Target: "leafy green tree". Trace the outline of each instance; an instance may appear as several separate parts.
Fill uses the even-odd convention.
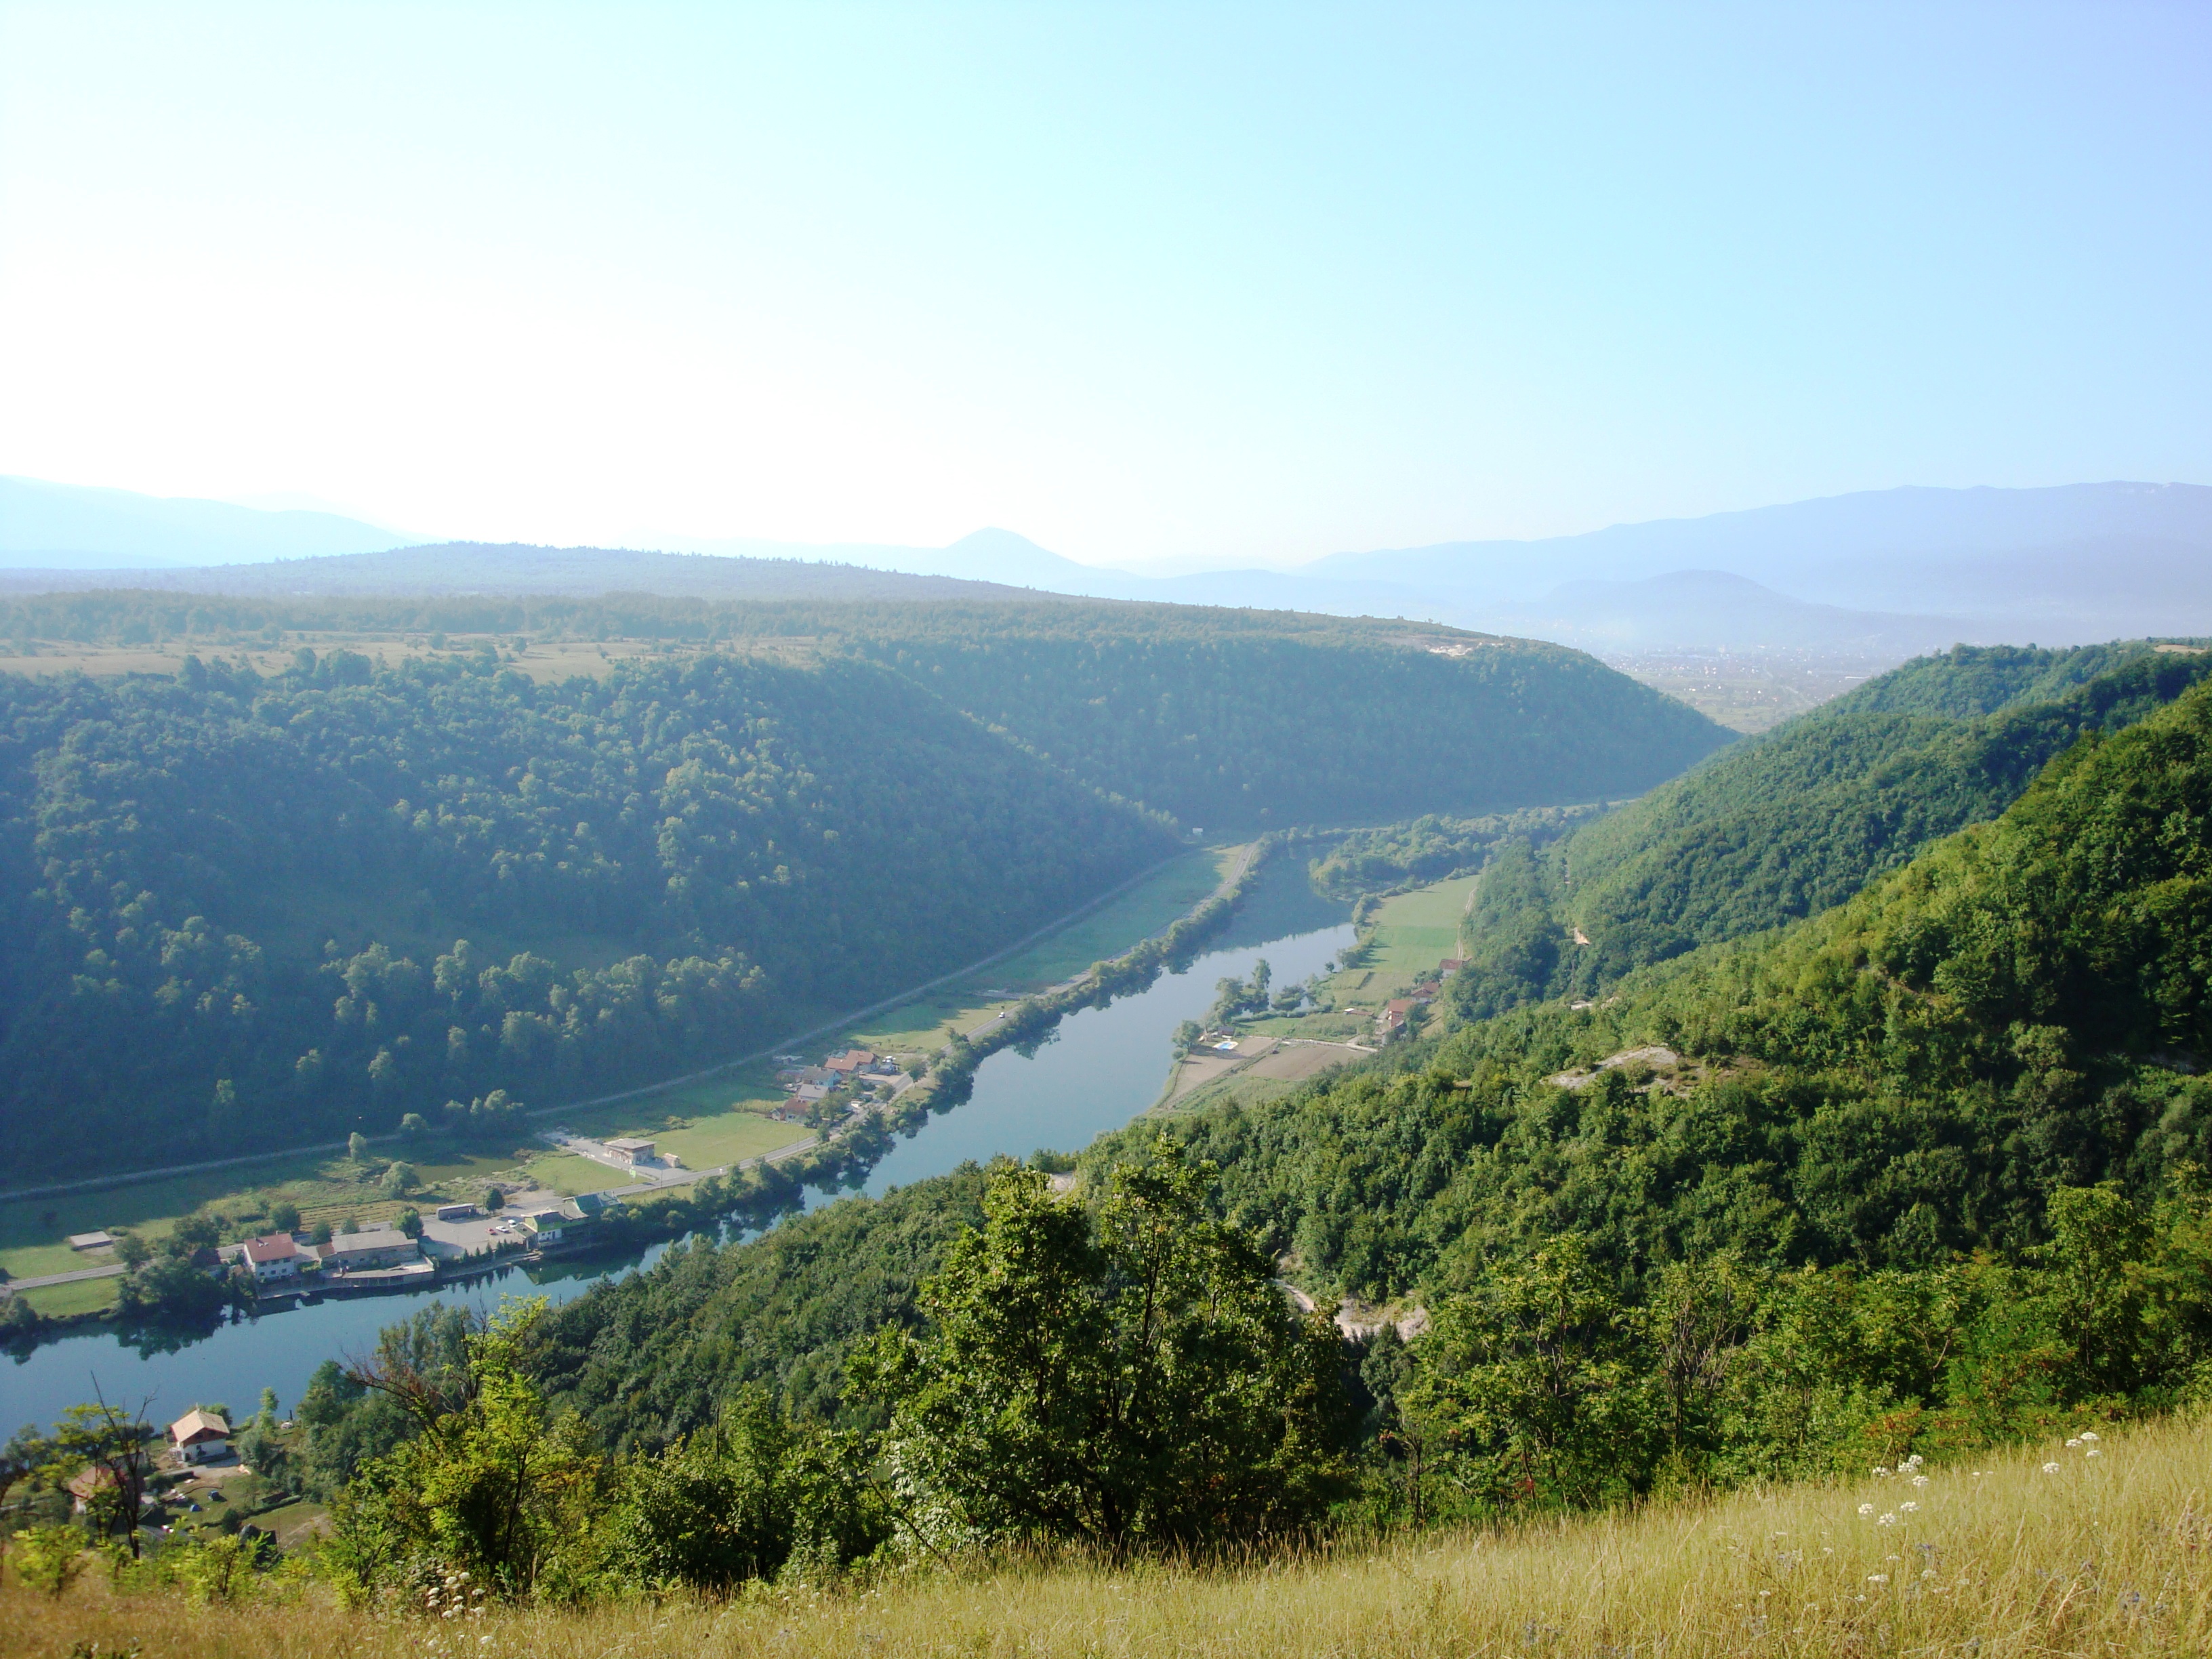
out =
[[[427,1374],[390,1350],[353,1370],[354,1381],[394,1401],[412,1423],[415,1436],[360,1472],[333,1509],[335,1560],[360,1585],[373,1585],[407,1559],[428,1559],[480,1576],[512,1595],[526,1592],[567,1541],[590,1532],[598,1467],[572,1416],[556,1419],[523,1370],[523,1358],[546,1305],[538,1299],[507,1308],[466,1340],[466,1367],[459,1376]]]
[[[87,1510],[94,1532],[114,1534],[127,1542],[134,1560],[140,1555],[138,1519],[154,1463],[149,1444],[153,1431],[138,1414],[100,1401],[68,1407],[47,1443],[55,1473],[65,1475],[93,1471],[100,1480]]]
[[[131,1231],[122,1231],[115,1235],[117,1256],[128,1267],[135,1270],[142,1267],[153,1257],[153,1250],[142,1236]]]
[[[1337,1376],[1337,1335],[1326,1320],[1300,1321],[1274,1283],[1272,1264],[1245,1234],[1211,1216],[1205,1195],[1212,1172],[1163,1135],[1145,1163],[1116,1170],[1097,1216],[1053,1194],[1042,1172],[1001,1168],[990,1176],[983,1228],[960,1239],[923,1295],[928,1336],[888,1332],[852,1363],[856,1386],[891,1411],[890,1454],[915,1502],[955,1534],[1085,1540],[1112,1549],[1211,1544],[1310,1526],[1348,1484],[1340,1451],[1346,1403]]]
[[[356,1130],[349,1134],[348,1139],[348,1158],[356,1164],[365,1164],[368,1159],[369,1144],[366,1136]]]
[[[396,1159],[386,1170],[380,1183],[383,1191],[390,1197],[402,1196],[413,1189],[416,1183],[416,1176],[413,1165]]]
[[[410,1238],[420,1238],[423,1230],[422,1220],[418,1211],[411,1207],[400,1211],[395,1219],[395,1224],[403,1234]]]
[[[204,1212],[197,1212],[181,1218],[174,1223],[163,1244],[163,1253],[173,1257],[188,1258],[201,1250],[210,1248],[220,1242],[222,1227],[216,1217]]]
[[[280,1201],[270,1207],[270,1222],[274,1231],[283,1233],[293,1233],[298,1231],[301,1224],[301,1212],[297,1205],[289,1201]]]
[[[34,1484],[53,1459],[53,1449],[34,1425],[27,1424],[0,1447],[0,1510],[4,1510],[9,1493],[19,1485]],[[5,1561],[7,1532],[0,1528],[0,1561]]]
[[[793,1423],[779,1415],[765,1390],[751,1385],[737,1393],[714,1426],[682,1438],[656,1455],[628,1464],[606,1539],[610,1571],[624,1582],[722,1592],[749,1578],[773,1577],[792,1559],[841,1568],[890,1540],[894,1507],[873,1476],[859,1433]]]
[[[1591,1266],[1580,1240],[1560,1239],[1525,1267],[1498,1272],[1476,1290],[1441,1304],[1420,1349],[1424,1364],[1401,1400],[1408,1418],[1437,1431],[1457,1456],[1460,1478],[1474,1494],[1496,1505],[1583,1506],[1629,1496],[1647,1483],[1659,1439],[1650,1389],[1650,1357],[1629,1310]]]
[[[89,1559],[81,1532],[68,1525],[48,1525],[15,1532],[11,1563],[21,1583],[58,1601],[81,1573]]]

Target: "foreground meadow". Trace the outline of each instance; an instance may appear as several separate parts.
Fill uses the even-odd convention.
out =
[[[572,1611],[529,1607],[428,1617],[416,1606],[349,1613],[310,1585],[288,1597],[210,1607],[170,1593],[118,1594],[94,1571],[55,1600],[10,1583],[0,1596],[0,1655],[138,1654],[142,1659],[535,1652],[579,1659],[706,1659],[722,1655],[1285,1655],[1973,1654],[2203,1653],[2212,1638],[2205,1492],[2212,1437],[2201,1421],[1877,1478],[1655,1505],[1641,1512],[1328,1548],[1230,1568],[1066,1562],[928,1568],[836,1586],[764,1585],[723,1604],[679,1600]]]

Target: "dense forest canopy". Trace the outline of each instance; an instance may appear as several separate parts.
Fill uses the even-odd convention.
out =
[[[1630,805],[1547,846],[1532,836],[1501,845],[1472,919],[1472,970],[1455,988],[1469,1013],[1493,1012],[1531,996],[1598,991],[1635,967],[1825,910],[1940,836],[2002,811],[2048,760],[2087,732],[2118,730],[2159,708],[2212,671],[2212,654],[2162,653],[2136,643],[2061,651],[1965,647],[1909,664],[1827,705],[1729,750]]]
[[[296,1143],[501,1090],[523,1098],[726,1055],[800,1008],[853,1004],[981,955],[1164,856],[1175,840],[1159,823],[1041,768],[908,683],[856,664],[832,674],[722,658],[550,687],[459,663],[376,672],[361,657],[331,653],[308,672],[266,681],[191,665],[181,680],[0,682],[0,788],[5,788],[5,1156],[19,1172],[103,1152],[104,1161]]]
[[[710,651],[541,684],[482,648],[414,654],[382,666],[358,650],[300,647],[283,674],[191,655],[176,677],[0,678],[0,1152],[22,1174],[288,1146],[493,1097],[551,1105],[744,1052],[808,1014],[865,1003],[988,953],[1187,844],[1188,824],[1237,829],[1377,810],[1583,799],[1640,789],[1712,747],[1719,729],[1576,653],[1390,625],[1110,606],[689,606],[715,614],[720,637],[811,641],[799,657]],[[1412,711],[1429,734],[1398,738]]]

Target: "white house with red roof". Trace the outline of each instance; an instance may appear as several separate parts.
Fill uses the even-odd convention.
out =
[[[258,1284],[296,1278],[308,1260],[290,1234],[275,1233],[246,1240],[240,1254]]]
[[[167,1431],[169,1440],[183,1462],[201,1462],[224,1458],[229,1455],[230,1428],[224,1418],[197,1407],[173,1423]]]

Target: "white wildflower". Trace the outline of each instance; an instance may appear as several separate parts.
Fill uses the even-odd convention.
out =
[[[2042,1472],[2047,1474],[2057,1474],[2060,1469],[2060,1464],[2055,1462],[2049,1462],[2042,1465]]]
[[[1917,1512],[1919,1507],[1917,1503],[1908,1501],[1900,1505],[1900,1511],[1908,1514]]]
[[[1930,1478],[1925,1475],[1915,1475],[1911,1483],[1915,1488],[1923,1488],[1930,1483]]]
[[[2079,1449],[2083,1443],[2078,1438],[2069,1438],[2065,1443],[2066,1448],[2071,1449]]]
[[[1875,1507],[1869,1503],[1863,1503],[1858,1506],[1858,1514],[1863,1517],[1871,1517],[1875,1513]]]
[[[2085,1455],[2090,1458],[2094,1458],[2101,1455],[2100,1449],[2094,1448],[2086,1449]]]
[[[2100,1442],[2100,1437],[2093,1431],[2086,1431],[2078,1437],[2086,1444],[2094,1444]]]
[[[1887,1574],[1874,1574],[1868,1577],[1867,1582],[1877,1585],[1885,1584],[1889,1582]]]
[[[1886,1513],[1878,1517],[1877,1525],[1887,1527],[1897,1524],[1897,1516],[1893,1513]]]
[[[1875,1466],[1872,1472],[1875,1478],[1888,1478],[1892,1473],[1891,1469],[1885,1466]]]

